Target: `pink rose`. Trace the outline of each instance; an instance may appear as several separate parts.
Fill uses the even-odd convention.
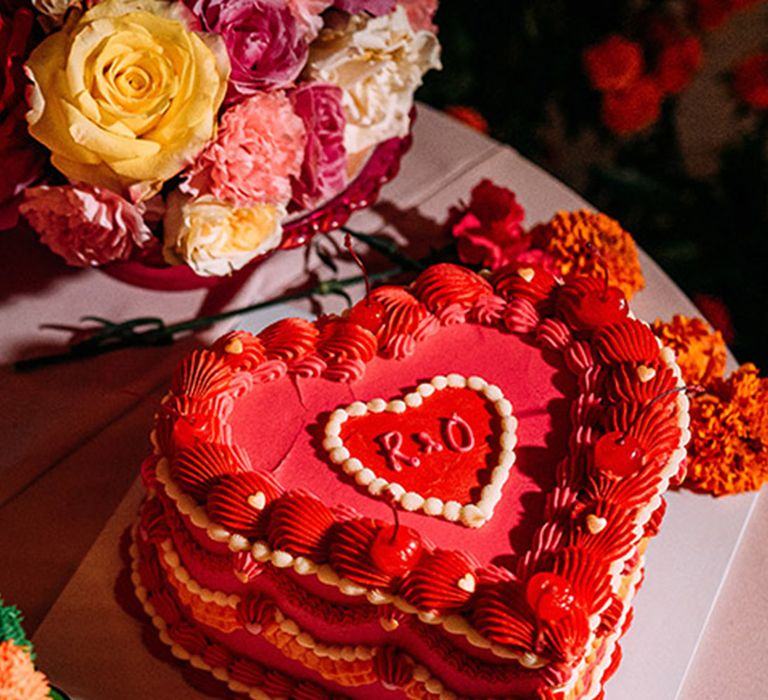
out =
[[[343,93],[339,87],[325,83],[309,83],[292,92],[290,96],[294,111],[303,121],[307,136],[300,176],[293,179],[293,200],[302,208],[309,209],[325,198],[339,192],[346,183],[346,151],[344,145],[344,130],[346,121],[341,103]]]
[[[127,259],[135,249],[144,249],[156,241],[143,219],[142,210],[108,189],[84,185],[44,186],[27,189],[19,210],[47,246],[54,252],[63,257],[68,264],[81,267],[94,266],[114,261]]]
[[[221,35],[225,43],[231,63],[229,102],[237,101],[260,90],[288,87],[299,75],[307,60],[308,54],[308,39],[306,29],[301,26],[286,0],[193,0],[187,0],[194,14],[198,16],[206,30]]]
[[[179,186],[182,191],[195,197],[211,194],[216,200],[238,207],[248,207],[261,203],[284,204],[291,199],[291,178],[299,176],[306,143],[305,129],[302,120],[295,114],[288,98],[281,92],[269,93],[258,93],[233,106],[224,113],[216,139],[201,153],[186,174],[186,180]]]
[[[379,16],[388,14],[394,10],[396,4],[395,0],[335,0],[333,4],[336,8],[352,14],[357,14],[362,12],[366,12],[374,16]]]
[[[525,233],[522,227],[524,211],[511,190],[498,186],[485,178],[472,190],[470,203],[464,210],[452,210],[449,220],[450,231],[457,242],[459,257],[465,263],[487,267],[494,270],[515,260],[530,248],[530,238]]]
[[[24,98],[25,80],[22,66],[31,46],[31,36],[34,30],[34,15],[29,8],[18,9],[11,14],[6,14],[3,7],[0,16],[0,174],[0,229],[9,228],[15,225],[17,220],[17,198],[25,188],[39,178],[46,160],[46,151],[29,136],[25,116],[27,106]]]

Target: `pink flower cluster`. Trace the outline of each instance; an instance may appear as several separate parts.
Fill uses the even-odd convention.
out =
[[[21,212],[44,243],[73,266],[93,266],[137,256],[164,237],[163,254],[168,249],[171,209],[199,214],[195,220],[213,226],[211,211],[235,218],[274,215],[276,223],[265,240],[279,240],[287,211],[313,209],[341,192],[347,184],[350,153],[357,153],[348,145],[354,110],[350,105],[351,87],[344,82],[345,72],[332,79],[313,73],[313,61],[338,57],[339,66],[359,59],[355,42],[333,44],[335,33],[369,32],[374,42],[387,40],[390,23],[409,38],[400,41],[425,43],[424,30],[435,32],[432,20],[438,0],[170,0],[169,15],[201,40],[210,51],[210,60],[220,67],[216,102],[208,111],[208,132],[184,151],[177,168],[142,189],[102,179],[89,179],[87,167],[64,184],[49,187],[48,182],[61,183],[54,146],[46,144],[50,153],[30,137],[27,119],[34,110],[24,101],[24,61],[33,66],[35,46],[52,38],[44,35],[59,32],[69,40],[62,10],[67,3],[26,3],[19,0],[0,1],[0,173],[0,229],[6,217],[11,226]],[[90,22],[88,8],[99,7],[121,14],[124,10],[152,12],[126,0],[86,0],[75,24]],[[425,67],[400,61],[394,50],[384,75],[405,75],[437,65],[436,57]],[[374,83],[369,101],[374,107],[394,89]],[[381,140],[375,123],[370,129],[374,148]],[[413,31],[402,31],[403,8]]]
[[[557,272],[557,267],[553,259],[544,251],[534,246],[533,237],[523,228],[524,210],[511,190],[484,179],[473,188],[469,204],[461,208],[453,208],[449,214],[447,226],[450,233],[456,241],[459,259],[464,263],[495,270],[510,263],[539,266],[553,273]]]

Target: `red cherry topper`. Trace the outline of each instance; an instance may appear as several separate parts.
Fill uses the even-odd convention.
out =
[[[362,260],[352,246],[352,242],[350,234],[346,233],[344,240],[345,246],[349,254],[360,269],[363,276],[366,291],[364,299],[351,308],[349,315],[349,319],[353,322],[361,326],[374,333],[378,330],[382,323],[384,315],[384,310],[381,304],[371,298],[371,287],[369,275]]]
[[[568,615],[571,611],[576,601],[570,583],[563,577],[552,572],[538,572],[531,577],[526,586],[526,601],[539,619],[546,622],[556,622]]]
[[[402,576],[411,570],[420,557],[422,550],[421,536],[414,530],[400,525],[398,511],[395,505],[394,496],[388,488],[384,493],[385,499],[393,511],[394,519],[394,525],[385,525],[380,528],[371,546],[371,559],[382,572],[392,576]]]
[[[622,478],[635,473],[642,467],[645,452],[637,439],[629,434],[642,416],[657,402],[675,393],[682,392],[700,393],[705,389],[697,385],[691,385],[672,388],[658,394],[645,404],[623,432],[611,431],[601,436],[594,445],[593,458],[594,467],[598,472],[614,478]]]
[[[622,321],[627,317],[629,310],[627,299],[620,289],[609,284],[609,273],[607,264],[599,251],[594,248],[593,244],[586,243],[586,256],[590,261],[599,260],[602,265],[604,281],[603,289],[599,291],[591,289],[583,291],[570,309],[569,319],[575,327],[580,330],[590,331]]]

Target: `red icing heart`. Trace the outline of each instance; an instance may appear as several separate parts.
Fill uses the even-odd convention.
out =
[[[447,377],[437,376],[402,398],[387,402],[379,398],[363,403],[359,401],[333,412],[326,426],[324,445],[332,461],[340,465],[374,496],[386,494],[405,509],[461,521],[465,525],[479,527],[490,518],[515,459],[513,451],[517,421],[512,415],[512,407],[499,388],[478,377],[465,378],[457,373]]]

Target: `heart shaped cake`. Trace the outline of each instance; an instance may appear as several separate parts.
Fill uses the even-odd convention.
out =
[[[280,320],[256,336],[236,330],[206,349],[194,351],[181,363],[154,422],[153,453],[141,467],[147,492],[134,533],[132,581],[148,615],[176,656],[210,672],[232,690],[254,698],[324,699],[596,698],[619,659],[618,639],[630,621],[633,596],[641,580],[644,548],[661,523],[664,492],[685,457],[688,403],[674,356],[601,280],[581,276],[564,283],[538,267],[508,266],[488,279],[447,263],[426,269],[410,287],[380,287],[342,316]]]

